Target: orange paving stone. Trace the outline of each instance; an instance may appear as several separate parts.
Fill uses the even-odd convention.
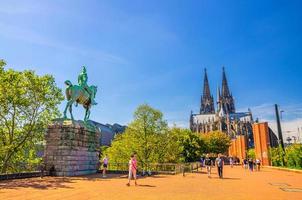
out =
[[[217,179],[216,168],[210,180],[205,173],[198,173],[188,174],[184,177],[181,175],[161,175],[138,179],[139,186],[132,185],[128,188],[126,185],[127,180],[125,175],[110,175],[106,178],[101,178],[101,174],[78,177],[69,177],[65,178],[59,177],[52,177],[24,179],[5,181],[0,181],[0,199],[3,200],[15,199],[46,200],[58,199],[62,200],[93,199],[106,199],[110,200],[119,199],[142,199],[146,200],[153,199],[174,199],[178,200],[193,199],[242,199],[246,200],[253,199],[274,199],[272,200],[284,199],[297,200],[302,199],[302,192],[285,192],[279,188],[298,188],[302,189],[302,174],[263,168],[261,172],[250,172],[239,167],[231,168],[227,166],[224,171],[225,179]]]

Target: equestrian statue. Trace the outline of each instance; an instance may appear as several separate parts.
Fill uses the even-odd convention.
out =
[[[73,85],[70,80],[66,80],[65,83],[67,87],[65,92],[67,101],[68,101],[64,111],[64,118],[67,119],[67,115],[66,114],[68,108],[71,116],[71,119],[74,120],[72,112],[72,106],[74,102],[77,107],[78,104],[82,104],[85,109],[85,114],[84,121],[88,120],[90,116],[90,110],[92,105],[97,105],[97,104],[94,99],[97,92],[97,86],[92,85],[90,86],[87,85],[88,77],[85,65],[84,67],[83,65],[81,72],[78,77],[78,84],[80,85]]]

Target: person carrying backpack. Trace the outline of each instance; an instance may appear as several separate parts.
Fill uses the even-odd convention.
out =
[[[204,166],[205,166],[207,170],[208,178],[212,177],[211,176],[211,168],[213,164],[212,160],[209,158],[209,154],[206,154],[206,158],[204,160]]]

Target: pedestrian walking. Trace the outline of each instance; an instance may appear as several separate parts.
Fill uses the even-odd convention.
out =
[[[46,167],[43,161],[40,165],[39,164],[41,175],[40,173],[40,178],[43,178],[44,176],[44,172]]]
[[[249,158],[248,163],[249,169],[252,173],[253,172],[254,164],[253,159],[251,158]]]
[[[204,158],[202,156],[200,159],[200,167],[202,168],[204,165]]]
[[[130,186],[130,182],[132,178],[132,176],[135,181],[135,186],[137,186],[137,178],[136,173],[137,175],[136,171],[137,173],[137,164],[136,155],[137,154],[133,153],[130,158],[129,163],[129,170],[128,181],[127,186]]]
[[[221,154],[218,154],[218,156],[215,161],[215,163],[217,167],[219,178],[221,178],[222,180],[223,176],[223,170],[224,162]]]
[[[231,168],[233,168],[233,166],[234,162],[232,156],[231,158],[230,156],[229,161]]]
[[[260,171],[260,169],[261,161],[258,157],[255,162],[256,162],[256,170],[259,171]]]
[[[209,158],[209,154],[206,154],[206,156],[204,160],[204,165],[206,168],[208,176],[208,178],[211,178],[211,169],[213,165],[213,163],[211,159]]]
[[[243,165],[244,169],[248,169],[248,162],[246,158],[244,158],[243,163]]]
[[[109,160],[106,154],[103,160],[103,176],[104,178],[107,177],[106,174]]]

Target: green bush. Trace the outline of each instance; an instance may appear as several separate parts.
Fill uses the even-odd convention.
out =
[[[277,148],[270,148],[270,155],[271,161],[273,166],[284,166],[283,162],[284,156],[283,158],[284,153],[283,155],[282,150],[280,147],[275,147]]]
[[[302,144],[294,144],[285,148],[285,152],[283,151],[281,147],[275,148],[270,148],[270,156],[272,163],[273,166],[278,166],[291,168],[302,169]]]
[[[291,168],[295,168],[302,169],[302,144],[294,144],[292,145],[287,147],[286,150],[285,158],[287,167]]]

